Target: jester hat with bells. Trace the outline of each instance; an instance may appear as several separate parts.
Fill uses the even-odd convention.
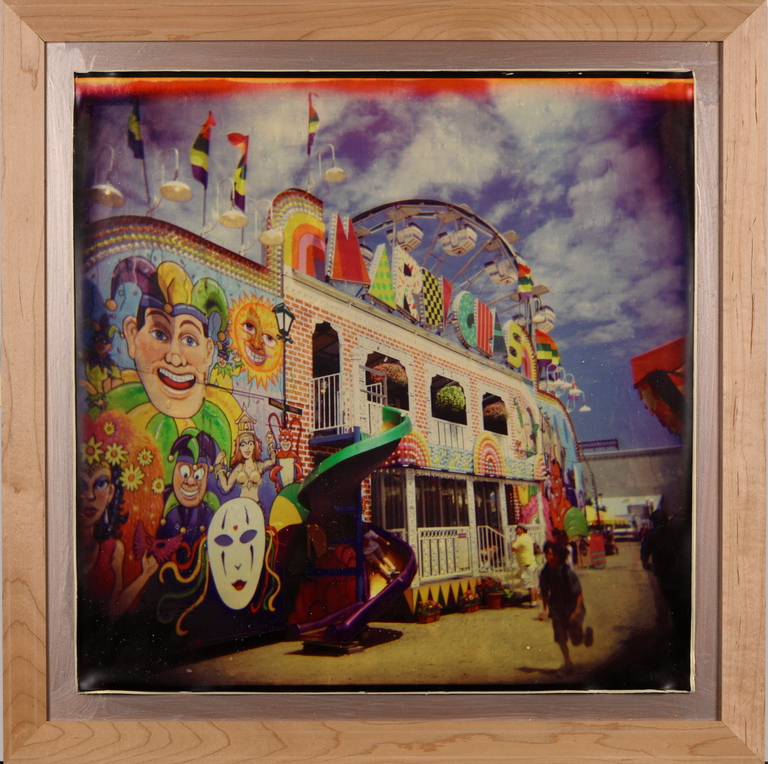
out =
[[[200,321],[209,337],[213,337],[209,319],[217,313],[220,318],[219,329],[214,338],[220,341],[225,340],[228,317],[226,297],[222,288],[214,279],[204,277],[193,284],[187,272],[177,263],[170,261],[161,262],[156,268],[148,259],[138,256],[129,256],[118,263],[113,272],[110,297],[105,304],[110,311],[117,310],[116,296],[119,289],[124,283],[135,283],[142,293],[137,314],[140,327],[143,323],[143,315],[147,309],[159,309],[171,316],[191,315]]]
[[[213,358],[214,342],[212,335],[220,340],[224,338],[228,319],[226,297],[220,285],[212,278],[202,278],[194,284],[184,269],[174,262],[166,261],[156,266],[144,257],[130,256],[119,262],[113,273],[110,299],[106,301],[107,309],[117,310],[116,297],[121,286],[127,282],[136,284],[142,292],[136,316],[127,316],[123,321],[123,336],[127,339],[129,356],[134,360],[138,377],[150,402],[158,412],[176,419],[189,419],[199,412],[205,401],[208,369]],[[145,324],[148,309],[167,317],[172,324],[170,342],[148,338],[141,342],[136,341]],[[172,337],[188,331],[184,326],[186,317],[196,320],[206,341],[204,350],[190,343],[179,353],[170,349],[177,347]],[[219,318],[217,333],[212,320],[217,314]]]

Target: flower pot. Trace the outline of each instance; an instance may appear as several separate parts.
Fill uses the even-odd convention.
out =
[[[471,604],[460,604],[460,609],[462,613],[472,613],[477,611],[481,608],[478,602]]]
[[[488,607],[495,610],[501,609],[502,605],[502,598],[503,596],[501,592],[487,592],[485,596]]]
[[[439,621],[441,613],[433,613],[431,614],[417,614],[418,620],[420,624],[426,624],[434,622]]]

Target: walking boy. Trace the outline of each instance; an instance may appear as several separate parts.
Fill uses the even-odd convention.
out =
[[[583,628],[584,617],[586,612],[581,585],[578,576],[567,564],[568,548],[553,542],[547,542],[543,548],[547,562],[540,576],[540,587],[544,611],[539,616],[540,621],[545,619],[547,608],[553,625],[554,638],[561,650],[564,660],[563,670],[570,674],[574,668],[570,655],[568,644],[569,638],[574,647],[583,644],[589,648],[593,643],[593,631],[591,627]]]

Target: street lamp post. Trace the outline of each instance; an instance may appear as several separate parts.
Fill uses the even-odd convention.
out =
[[[284,303],[278,303],[273,309],[277,322],[279,339],[283,341],[283,407],[282,428],[287,427],[287,383],[286,370],[287,344],[294,343],[290,337],[290,333],[295,317],[289,309]]]

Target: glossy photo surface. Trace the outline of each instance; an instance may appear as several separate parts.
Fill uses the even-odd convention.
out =
[[[78,483],[71,516],[76,538],[78,683],[80,691],[565,690],[691,690],[693,268],[694,264],[694,81],[690,73],[581,72],[577,73],[483,72],[464,75],[359,73],[85,76],[75,78],[75,218]]]

